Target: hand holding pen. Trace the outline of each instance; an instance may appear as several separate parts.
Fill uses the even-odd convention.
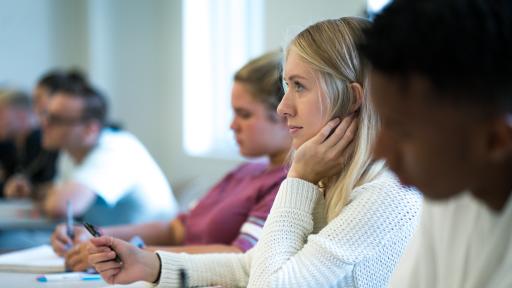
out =
[[[52,235],[51,240],[52,247],[57,255],[64,257],[69,250],[75,245],[86,241],[91,238],[83,227],[74,225],[73,210],[71,201],[67,201],[66,218],[66,223],[58,225]]]
[[[126,284],[138,281],[154,282],[157,278],[160,270],[160,261],[155,253],[143,250],[129,243],[119,239],[108,236],[101,236],[103,237],[94,238],[90,240],[91,245],[89,251],[89,262],[101,275],[104,280],[110,284]],[[116,255],[122,259],[122,263],[115,261]]]
[[[66,223],[62,223],[57,226],[54,231],[51,237],[51,244],[53,249],[57,255],[64,257],[70,250],[70,248],[76,246],[89,240],[92,236],[87,232],[85,228],[77,225],[73,226],[73,234],[74,238],[72,239],[69,237],[67,232],[68,228]]]
[[[87,231],[93,236],[97,238],[103,236],[99,231],[99,229],[93,225],[88,223],[85,223],[83,224]],[[116,254],[115,258],[114,260],[119,263],[121,263],[121,258],[120,260],[119,255]]]

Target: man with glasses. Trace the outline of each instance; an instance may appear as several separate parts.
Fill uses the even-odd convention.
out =
[[[167,219],[177,214],[177,203],[163,173],[143,145],[130,133],[105,127],[107,112],[106,101],[100,93],[82,83],[69,83],[56,91],[49,100],[47,110],[43,118],[43,146],[47,149],[62,151],[58,163],[58,172],[55,181],[47,186],[41,208],[51,217],[65,217],[68,201],[72,204],[74,216],[98,225],[104,225],[141,222],[158,219]]]

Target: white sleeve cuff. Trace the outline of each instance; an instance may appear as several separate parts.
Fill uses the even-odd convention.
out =
[[[273,209],[280,208],[289,208],[297,210],[301,210],[310,213],[312,213],[317,202],[322,196],[322,193],[318,187],[314,184],[304,180],[296,178],[286,178],[281,184],[280,188],[273,205]]]

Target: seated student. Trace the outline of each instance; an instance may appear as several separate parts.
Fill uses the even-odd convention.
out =
[[[23,138],[23,140],[17,141],[17,145],[10,145],[8,151],[2,150],[1,157],[5,157],[11,159],[17,158],[9,162],[11,167],[10,173],[7,173],[7,178],[3,191],[5,196],[10,198],[31,196],[36,199],[43,197],[43,195],[29,195],[31,191],[40,191],[45,190],[31,187],[47,183],[55,177],[56,173],[56,164],[58,156],[58,151],[48,151],[42,147],[42,133],[40,124],[43,120],[49,97],[52,94],[60,87],[71,81],[76,82],[86,83],[84,76],[78,71],[64,72],[66,71],[55,70],[44,74],[37,82],[33,91],[33,103],[32,107],[33,111],[39,119],[39,121],[34,121],[34,117],[27,104],[21,112],[24,117],[31,117],[29,132],[23,132],[23,129],[17,129],[18,138]],[[22,123],[19,119],[15,121]]]
[[[104,127],[107,116],[106,100],[97,92],[80,81],[70,81],[60,88],[49,98],[47,110],[43,123],[43,144],[46,149],[61,149],[58,166],[58,173],[54,182],[46,187],[42,204],[43,211],[54,217],[61,217],[65,216],[68,200],[72,205],[74,215],[86,221],[100,225],[140,222],[171,217],[177,213],[177,204],[163,173],[144,147],[133,135],[124,131],[115,131]]]
[[[195,253],[218,252],[244,252],[252,248],[259,238],[263,226],[278,190],[280,184],[286,176],[287,171],[285,162],[290,149],[291,140],[286,123],[276,112],[276,108],[283,95],[279,71],[282,56],[280,52],[272,52],[259,57],[249,62],[235,74],[232,95],[232,105],[234,112],[234,118],[230,127],[234,131],[241,154],[246,157],[260,157],[265,156],[269,159],[268,163],[245,163],[230,172],[204,196],[194,208],[169,222],[165,221],[135,225],[106,227],[102,230],[106,234],[128,240],[136,235],[140,236],[148,245],[163,245],[175,247],[158,247],[169,251]],[[73,242],[66,236],[65,225],[60,225],[55,231],[51,242],[57,254],[66,256],[66,261],[73,270],[82,270],[88,267],[87,256],[87,242],[77,246],[67,253],[67,248]],[[82,228],[75,228],[75,236],[74,243],[79,243],[90,238],[89,233]]]
[[[373,27],[365,33],[368,40],[362,47],[373,68],[371,78],[374,101],[382,120],[382,127],[376,146],[376,155],[385,158],[404,183],[418,187],[427,198],[419,227],[393,278],[392,287],[407,287],[512,288],[512,80],[512,0],[427,0],[421,1],[395,1],[376,18]]]
[[[382,162],[371,161],[371,148],[378,126],[378,119],[367,96],[367,66],[360,59],[354,42],[361,37],[362,29],[370,24],[366,19],[349,17],[336,20],[323,21],[309,27],[293,39],[287,50],[284,76],[288,89],[277,111],[287,118],[293,146],[296,150],[288,176],[281,185],[257,246],[244,254],[224,254],[192,255],[163,252],[152,253],[138,249],[123,241],[112,237],[92,238],[89,260],[108,283],[125,283],[141,280],[158,283],[162,287],[178,287],[180,269],[187,271],[190,286],[220,285],[229,287],[385,287],[396,264],[416,225],[422,199],[416,191],[403,187],[386,169]],[[122,264],[113,261],[117,253],[122,260]]]
[[[55,174],[55,170],[57,154],[43,149],[41,143],[41,132],[39,128],[37,119],[32,110],[32,103],[30,97],[21,91],[13,91],[5,90],[0,93],[0,195],[7,197],[28,196],[29,187],[13,185],[16,181],[12,181],[11,179],[22,177],[29,180],[25,183],[36,186],[51,180]]]

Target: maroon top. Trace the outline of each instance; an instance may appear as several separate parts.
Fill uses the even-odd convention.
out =
[[[228,174],[203,197],[193,209],[178,216],[185,228],[185,245],[224,244],[233,245],[245,252],[255,245],[260,236],[263,225],[268,215],[281,183],[286,178],[287,169],[283,166],[266,171],[268,164],[260,163],[247,163],[240,166]]]

